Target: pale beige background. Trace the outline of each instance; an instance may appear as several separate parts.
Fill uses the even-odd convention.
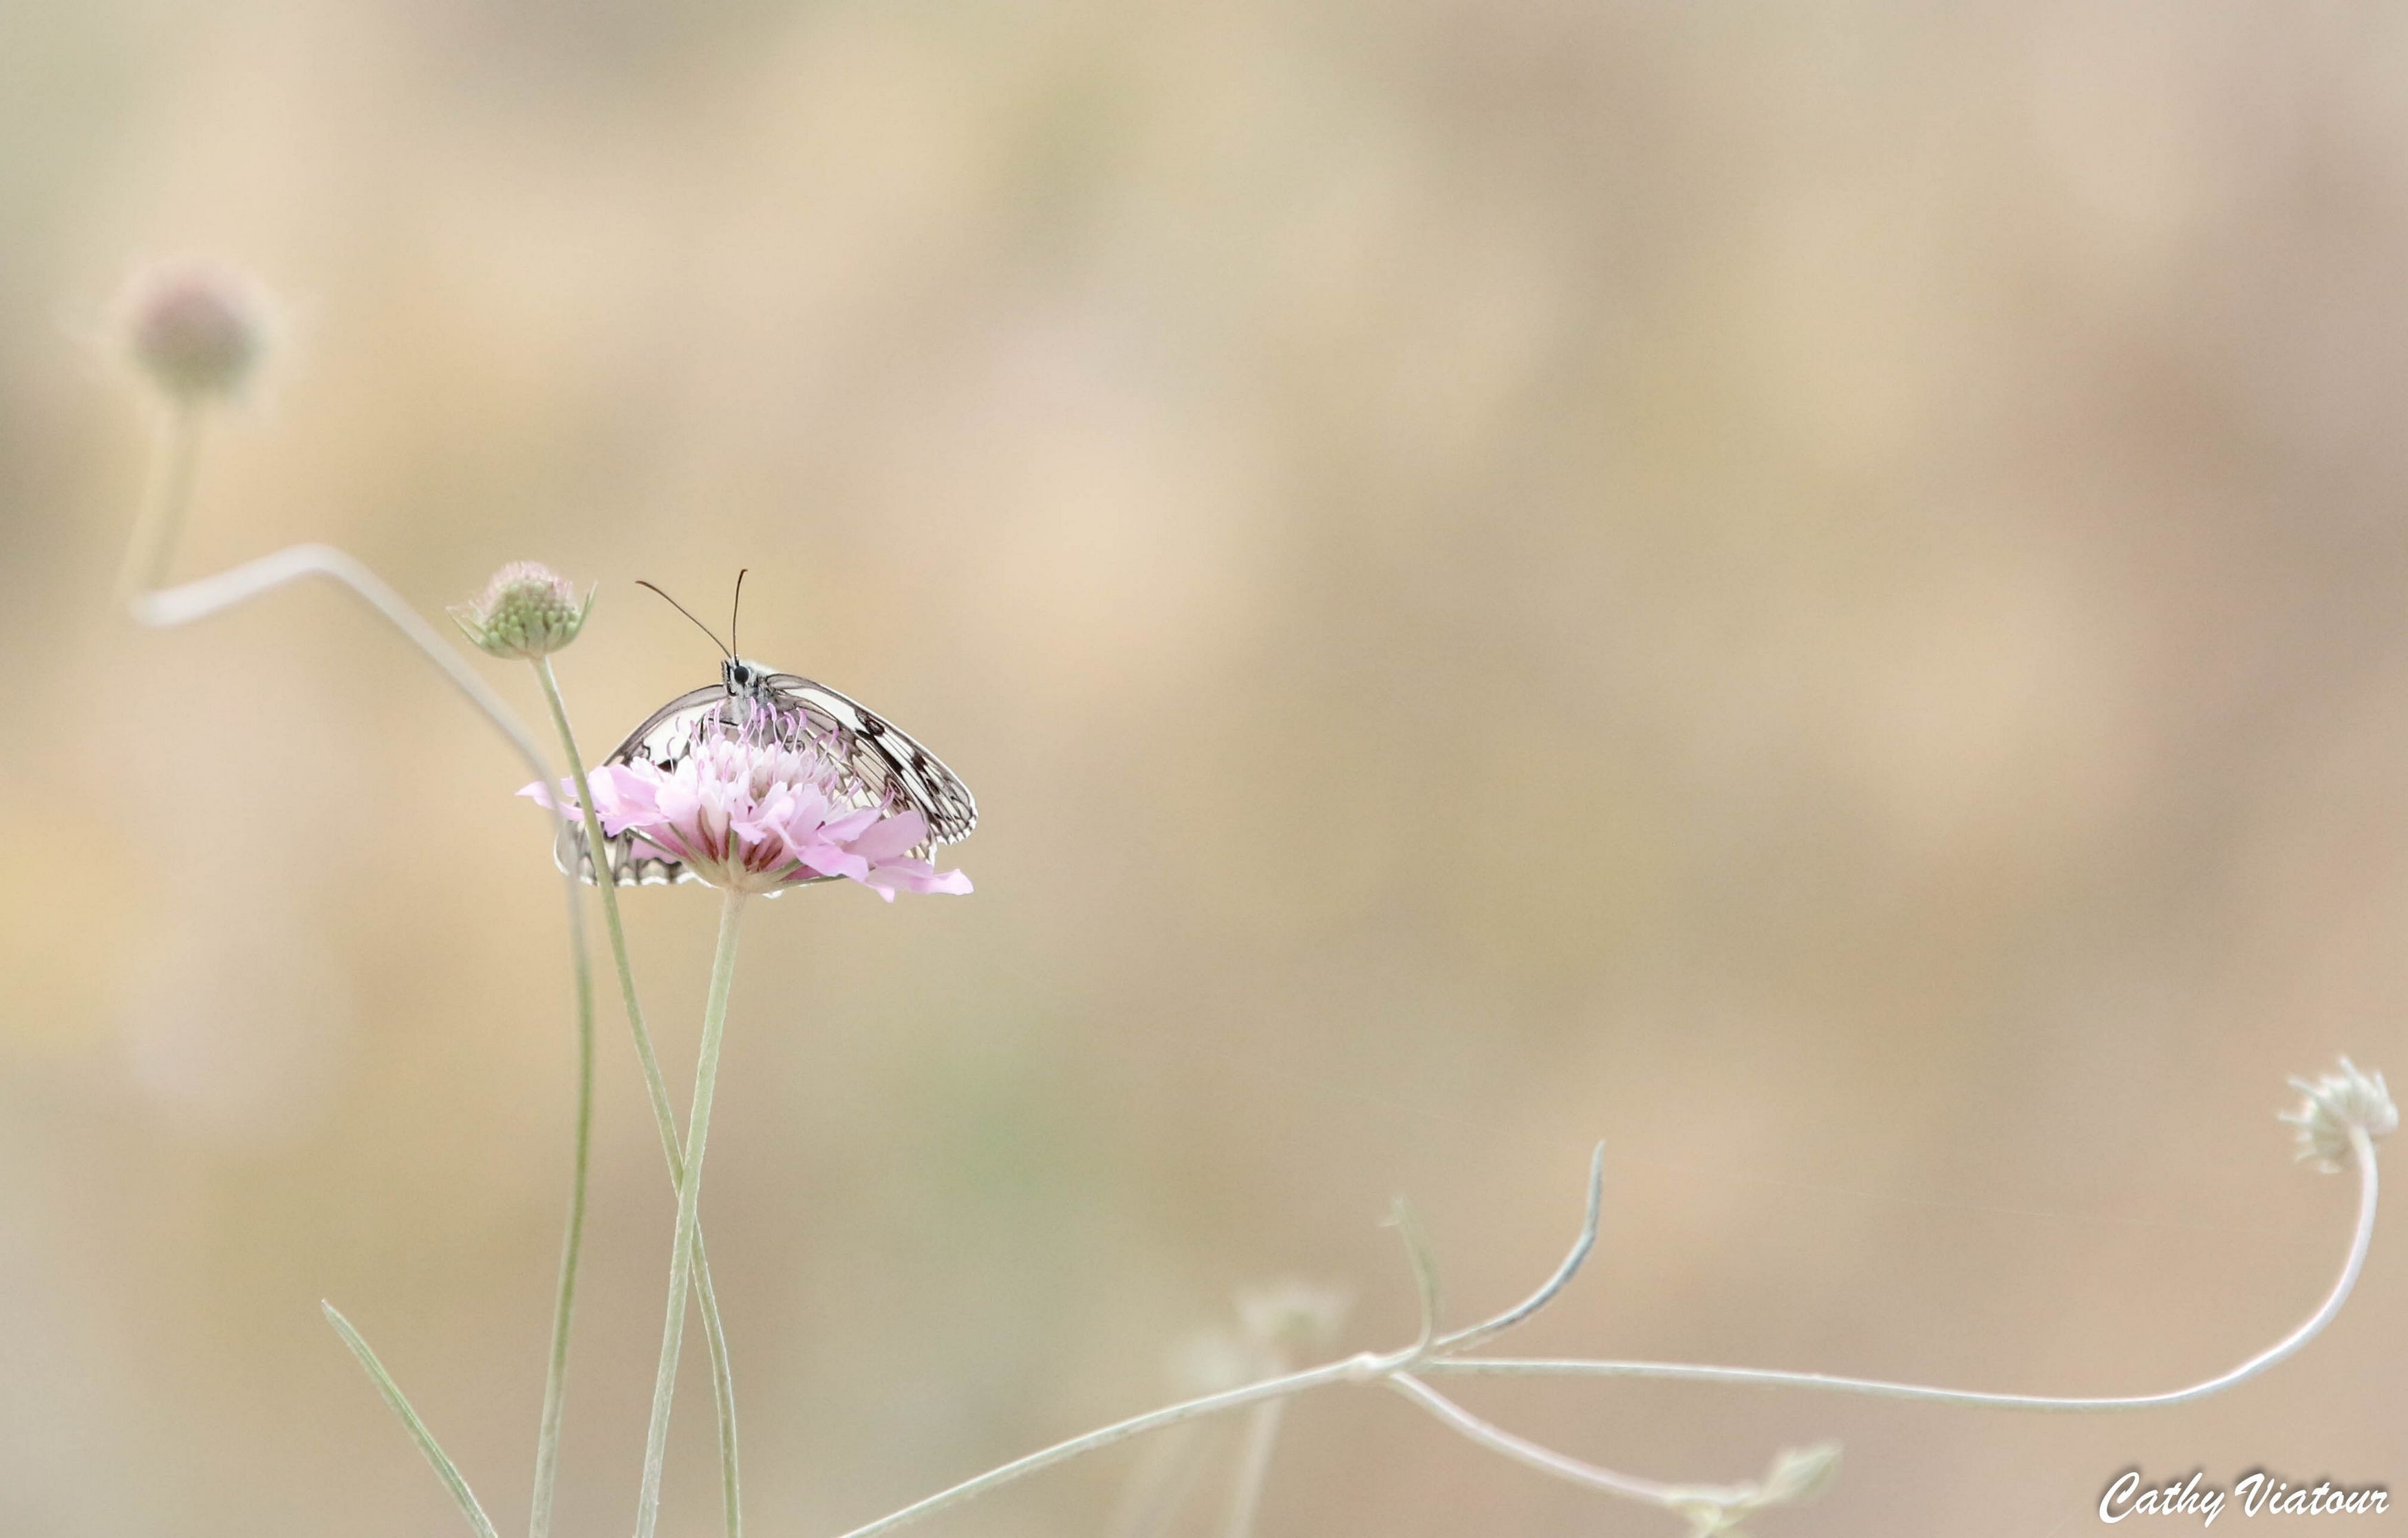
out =
[[[20,0],[0,12],[0,1531],[68,1537],[451,1532],[447,1502],[317,1315],[331,1297],[370,1334],[511,1530],[522,1522],[567,1155],[570,1043],[555,881],[515,762],[419,665],[333,594],[297,593],[183,635],[133,635],[105,606],[146,427],[93,335],[138,259],[200,250],[250,265],[288,296],[290,338],[266,395],[213,438],[185,576],[305,537],[346,544],[431,611],[527,555],[604,584],[592,629],[561,666],[593,752],[714,659],[636,576],[716,612],[737,566],[753,568],[746,649],[858,692],[929,739],[981,793],[969,900],[817,891],[756,911],[739,979],[707,1203],[746,1409],[753,1532],[810,1538],[1168,1395],[1167,1357],[1249,1280],[1299,1272],[1357,1290],[1349,1349],[1404,1338],[1412,1302],[1382,1212],[1413,1194],[1467,1313],[1516,1296],[1569,1238],[1588,1141],[1611,1143],[1605,1237],[1589,1275],[1522,1344],[2108,1393],[2170,1387],[2237,1361],[2304,1315],[2338,1261],[2351,1192],[2287,1162],[2283,1080],[2344,1052],[2408,1072],[2408,16],[2387,5],[1742,6],[1586,3],[301,3]],[[2329,1336],[2246,1392],[2175,1414],[2065,1421],[1657,1385],[1471,1385],[1476,1406],[1581,1454],[1662,1477],[1740,1476],[1785,1443],[1846,1441],[1842,1488],[1765,1533],[2075,1533],[2118,1469],[2408,1481],[2408,1206]],[[1389,1396],[1336,1392],[1298,1406],[1271,1481],[1264,1535],[1676,1532],[1477,1453]],[[626,1530],[665,1275],[670,1200],[616,1009],[606,1007],[595,1224],[565,1452],[564,1534]],[[712,918],[705,893],[634,901],[638,964],[683,1096]],[[926,1531],[1012,1538],[1101,1532],[1127,1452],[1049,1476]],[[692,1355],[666,1531],[715,1531],[707,1398]]]

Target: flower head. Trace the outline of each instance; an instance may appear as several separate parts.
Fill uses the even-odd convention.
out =
[[[591,588],[580,602],[571,582],[539,563],[513,562],[497,570],[479,600],[448,611],[470,641],[493,655],[526,659],[544,656],[567,645],[581,630],[595,595]]]
[[[268,302],[256,285],[236,272],[211,265],[188,261],[160,266],[137,277],[124,303],[122,324],[125,349],[135,363],[169,396],[186,402],[239,393],[266,350],[270,329]]]
[[[633,858],[659,862],[681,880],[696,880],[738,893],[774,895],[790,886],[842,877],[868,886],[891,902],[896,892],[966,894],[972,884],[960,870],[939,873],[924,853],[931,847],[926,819],[915,809],[897,810],[846,769],[841,755],[813,735],[801,715],[755,708],[740,723],[714,714],[700,724],[688,749],[663,765],[641,757],[600,767],[590,773],[595,811],[607,838],[627,838]],[[540,784],[520,792],[548,807],[577,808],[574,783],[563,783],[557,802]]]
[[[2277,1117],[2298,1128],[2299,1159],[2315,1158],[2328,1173],[2347,1168],[2354,1157],[2352,1129],[2363,1130],[2370,1138],[2380,1138],[2397,1129],[2401,1118],[2381,1073],[2364,1074],[2345,1056],[2340,1059],[2341,1072],[2321,1077],[2312,1084],[2296,1078],[2290,1082],[2306,1097],[2300,1110]]]

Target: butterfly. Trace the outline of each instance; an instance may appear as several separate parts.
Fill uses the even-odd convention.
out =
[[[807,741],[829,758],[862,803],[920,812],[930,833],[916,855],[967,838],[978,823],[975,798],[958,776],[917,740],[850,697],[806,676],[778,671],[740,654],[652,582],[638,582],[665,598],[706,632],[724,652],[720,682],[682,694],[661,707],[626,737],[605,761],[610,764],[644,763],[673,771],[712,726],[734,726],[763,711],[797,744]],[[653,884],[701,879],[655,845],[638,845],[631,833],[605,840],[615,884]],[[573,856],[580,877],[592,883],[595,875],[580,827],[564,829],[564,865]],[[738,607],[744,573],[739,572],[736,587]],[[737,633],[732,613],[730,643]]]

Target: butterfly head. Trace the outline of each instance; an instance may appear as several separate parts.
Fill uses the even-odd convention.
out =
[[[725,691],[731,697],[753,697],[765,692],[770,670],[762,665],[744,658],[730,655],[723,661],[723,681]]]

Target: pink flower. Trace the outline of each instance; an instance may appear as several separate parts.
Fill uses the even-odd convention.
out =
[[[237,273],[207,263],[186,261],[157,266],[140,276],[122,303],[125,347],[136,364],[170,395],[187,402],[238,394],[256,368],[270,341],[270,306],[257,286]]]
[[[789,886],[841,877],[865,884],[891,902],[896,892],[967,894],[973,888],[960,870],[939,873],[929,860],[928,826],[921,812],[875,801],[818,742],[761,712],[741,728],[712,720],[699,728],[689,751],[663,767],[641,756],[595,769],[589,775],[597,819],[614,847],[613,863],[658,861],[665,879],[697,880],[735,892],[774,895]],[[556,805],[573,813],[579,811],[573,782],[564,781]],[[529,784],[519,793],[549,808],[556,802],[541,784]]]

